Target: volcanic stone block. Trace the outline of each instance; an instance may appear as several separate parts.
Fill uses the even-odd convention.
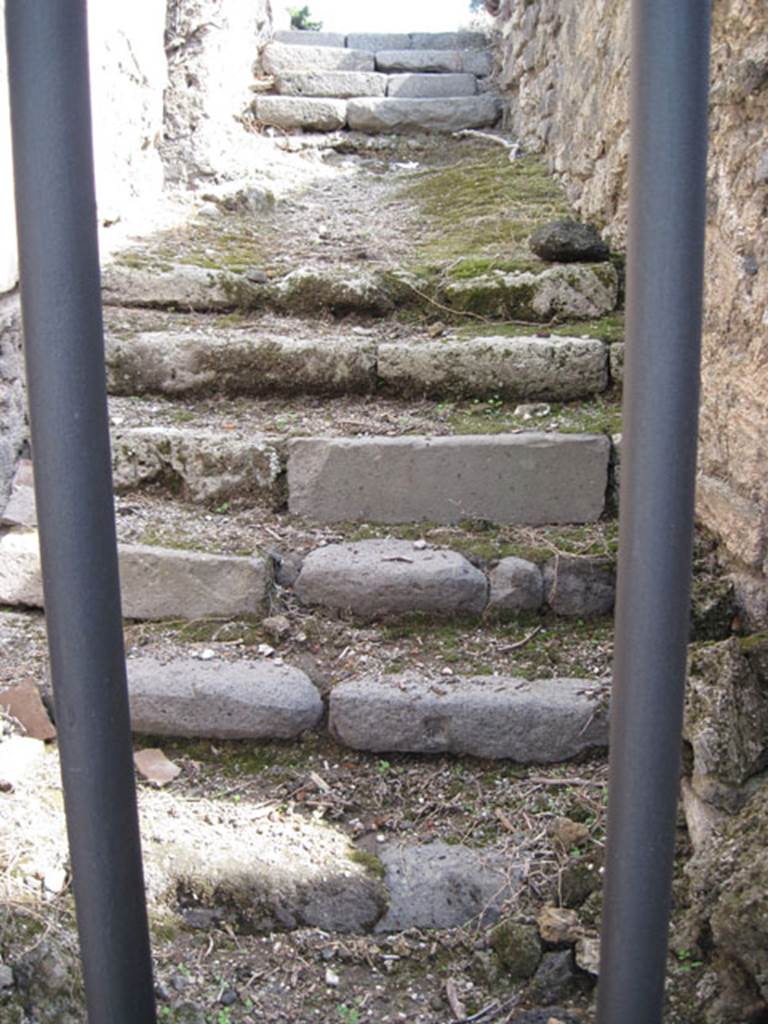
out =
[[[402,74],[389,76],[386,91],[387,96],[401,98],[443,98],[473,96],[477,91],[477,80],[474,75],[457,73],[453,74]],[[361,92],[357,96],[369,95]]]
[[[367,393],[373,389],[376,359],[375,345],[367,340],[318,339],[288,339],[274,335],[248,336],[243,332],[219,331],[214,335],[150,332],[129,338],[109,337],[107,341],[107,369],[109,390],[112,394],[135,395],[150,393],[172,395],[211,394],[242,395],[314,393],[325,394]]]
[[[120,549],[120,569],[124,616],[132,620],[195,619],[216,617],[229,618],[258,615],[264,612],[272,579],[267,559],[216,555],[141,545],[123,545]]]
[[[342,99],[356,97],[382,97],[386,94],[388,79],[386,75],[373,72],[318,71],[314,72],[293,72],[280,75],[276,82],[277,91],[284,96],[330,97]]]
[[[407,130],[424,130],[449,131],[490,126],[495,123],[500,113],[499,101],[493,95],[484,95],[451,99],[406,99],[392,98],[352,99],[348,105],[348,124],[351,129],[366,132],[379,132]]]
[[[542,571],[536,564],[514,557],[508,557],[501,560],[490,574],[490,594],[489,611],[498,615],[515,614],[525,611],[535,611],[541,608],[544,598],[544,585]]]
[[[597,616],[610,614],[614,608],[616,588],[616,574],[614,564],[606,559],[569,557],[562,556],[550,560],[544,568],[544,581],[545,599],[555,613],[562,616],[579,617]]]
[[[203,662],[193,659],[180,659],[166,662],[148,656],[129,659],[127,663],[132,728],[136,732],[154,735],[232,739],[289,739],[317,726],[324,708],[319,693],[307,676],[296,668],[275,665],[268,662],[229,661]]]
[[[335,131],[344,127],[347,120],[347,102],[341,99],[315,98],[304,96],[265,96],[259,96],[253,101],[252,108],[255,118],[260,122],[289,131],[296,129],[309,129],[319,131]]]
[[[488,337],[465,340],[450,340],[404,344],[388,343],[380,345],[377,370],[380,380],[400,393],[441,397],[447,395],[474,397],[497,395],[515,399],[565,401],[592,396],[605,390],[608,385],[608,353],[605,344],[598,340],[572,338]]]
[[[607,746],[608,735],[606,690],[593,680],[561,679],[530,681],[506,677],[485,677],[429,680],[410,675],[381,678],[362,678],[339,684],[330,695],[330,728],[337,741],[355,749],[382,752],[453,753],[491,759],[507,758],[520,763],[552,763],[566,761],[592,748]]]
[[[360,50],[322,46],[305,46],[298,52],[294,46],[276,42],[265,47],[262,58],[262,64],[265,72],[278,76],[286,72],[311,70],[356,71],[375,71],[373,53]]]
[[[420,611],[436,615],[479,614],[484,610],[487,599],[487,582],[484,574],[456,551],[427,548],[417,551],[411,542],[394,540],[369,540],[353,543],[331,545],[316,549],[305,558],[295,589],[302,603],[351,612],[360,617],[372,619],[389,615]]]
[[[290,512],[318,522],[354,521],[392,523],[426,520],[453,524],[464,519],[537,525],[596,521],[603,512],[607,487],[610,441],[603,435],[566,435],[534,432],[517,434],[451,437],[353,438],[299,438],[289,443],[288,478]]]
[[[511,862],[501,850],[478,850],[435,841],[430,843],[408,846],[393,842],[377,848],[376,853],[386,870],[385,881],[389,896],[387,912],[375,928],[375,932],[398,932],[411,928],[460,928],[470,923],[485,927],[497,921],[505,901],[514,899],[519,884],[523,878],[522,864]]]
[[[346,38],[344,34],[305,30],[279,30],[274,33],[274,42],[286,45],[300,46],[344,48],[346,44]]]
[[[281,457],[275,444],[261,437],[237,437],[225,432],[182,430],[170,428],[138,428],[114,431],[112,437],[113,481],[116,492],[126,492],[149,486],[165,488],[189,501],[211,503],[232,500],[242,501],[259,499],[278,500],[282,490],[280,480],[283,468]]]
[[[573,262],[577,261],[592,262],[604,261],[610,259],[610,250],[594,226],[567,219],[550,222],[534,231],[529,240],[530,249],[543,260],[559,262]]]

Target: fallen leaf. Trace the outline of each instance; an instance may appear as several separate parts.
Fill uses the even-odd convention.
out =
[[[134,754],[134,763],[139,774],[150,782],[162,787],[168,784],[179,776],[181,769],[167,758],[160,749],[145,749]]]
[[[27,736],[37,740],[53,740],[56,736],[56,730],[50,719],[40,696],[39,690],[34,682],[27,680],[17,685],[0,691],[0,708],[6,712],[20,723],[24,729]]]
[[[446,996],[455,1021],[465,1021],[467,1016],[466,1009],[464,1005],[459,998],[457,986],[453,979],[446,979],[445,988]]]

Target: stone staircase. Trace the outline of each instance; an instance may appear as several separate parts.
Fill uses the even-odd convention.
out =
[[[487,38],[481,33],[339,34],[305,31],[278,32],[261,54],[261,73],[252,110],[256,123],[285,130],[334,131],[345,129],[372,133],[394,131],[423,130],[451,131],[492,127],[499,119],[502,106],[489,81],[493,66]]]

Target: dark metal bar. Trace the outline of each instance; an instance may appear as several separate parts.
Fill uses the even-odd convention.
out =
[[[85,0],[5,0],[27,380],[48,635],[71,859],[89,1019],[92,1024],[154,1024],[156,1017],[132,758],[111,477],[93,166]]]
[[[676,822],[689,613],[698,411],[705,213],[710,25],[710,0],[633,0],[628,325],[621,488],[619,577],[612,714],[607,858],[598,1013],[599,1024],[660,1024],[662,1016]]]

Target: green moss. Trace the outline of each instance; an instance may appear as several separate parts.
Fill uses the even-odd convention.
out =
[[[579,321],[567,321],[553,325],[547,324],[545,335],[576,337],[585,337],[601,340],[607,343],[624,342],[625,328],[623,315],[617,313],[598,319]],[[474,322],[461,324],[456,330],[457,336],[470,338],[489,336],[514,337],[542,336],[542,326],[534,324],[499,324]]]
[[[386,869],[380,858],[374,854],[364,850],[354,848],[348,854],[349,860],[365,868],[369,875],[378,879],[383,880],[386,874]]]

